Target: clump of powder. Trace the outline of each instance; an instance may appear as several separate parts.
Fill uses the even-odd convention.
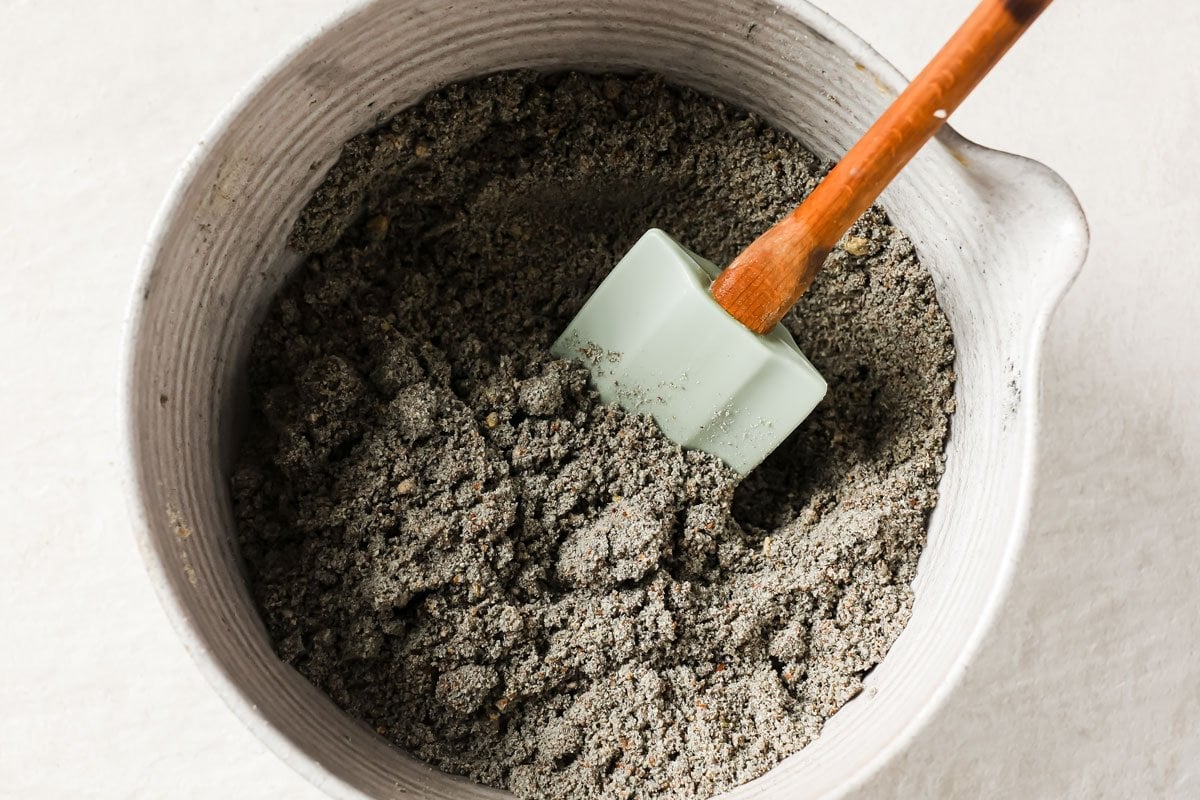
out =
[[[253,424],[232,483],[242,549],[252,587],[279,654],[344,708],[420,759],[527,798],[701,798],[750,780],[814,739],[825,720],[861,689],[863,675],[881,660],[908,619],[914,573],[942,464],[952,402],[952,337],[928,276],[907,239],[875,208],[860,220],[785,324],[830,384],[830,394],[809,420],[744,481],[710,455],[680,450],[649,421],[600,404],[579,364],[552,359],[547,348],[610,268],[645,230],[656,225],[714,261],[728,260],[811,190],[827,167],[794,139],[735,107],[647,75],[624,77],[516,72],[444,87],[376,130],[353,139],[301,216],[291,240],[307,261],[276,300],[254,344],[250,365]]]

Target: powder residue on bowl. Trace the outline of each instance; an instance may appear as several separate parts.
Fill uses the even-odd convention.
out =
[[[829,395],[809,420],[744,481],[710,455],[678,449],[649,421],[600,404],[579,364],[552,359],[547,348],[622,253],[652,225],[717,262],[727,261],[810,191],[827,167],[793,139],[746,112],[651,76],[506,73],[440,89],[378,129],[351,140],[297,223],[291,244],[307,255],[302,269],[277,298],[254,343],[249,366],[253,420],[232,483],[241,545],[253,591],[280,656],[372,729],[431,764],[529,798],[699,798],[753,779],[818,736],[824,721],[861,690],[863,676],[882,659],[908,619],[915,571],[942,466],[953,386],[951,330],[910,242],[876,209],[859,222],[785,324],[830,384]]]

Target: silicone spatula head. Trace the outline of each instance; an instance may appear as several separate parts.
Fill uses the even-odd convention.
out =
[[[780,324],[763,336],[752,332],[723,309],[708,291],[720,268],[680,246],[661,230],[653,229],[642,236],[596,290],[551,350],[558,357],[578,359],[590,369],[593,383],[604,402],[653,417],[662,431],[677,444],[714,454],[743,475],[753,469],[814,409],[826,392],[826,383]]]

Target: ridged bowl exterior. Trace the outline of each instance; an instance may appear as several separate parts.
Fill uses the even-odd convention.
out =
[[[831,159],[846,149],[904,85],[896,71],[849,31],[801,0],[509,0],[505,2],[398,0],[368,4],[320,31],[251,86],[219,121],[189,161],[154,227],[128,323],[122,380],[126,479],[137,531],[152,578],[184,642],[215,689],[265,742],[313,782],[337,798],[478,798],[507,796],[433,770],[405,755],[352,719],[275,656],[244,581],[235,544],[228,483],[248,341],[272,296],[299,259],[284,244],[298,213],[346,141],[447,82],[506,68],[652,70],[752,109]],[[729,798],[808,798],[842,795],[903,745],[960,676],[1009,581],[1012,562],[1026,529],[1037,431],[1039,352],[1048,317],[1082,262],[1088,234],[1071,190],[1043,166],[971,144],[947,128],[884,193],[883,205],[912,239],[931,272],[956,336],[958,383],[946,471],[919,570],[912,620],[861,694],[832,719],[817,742]]]

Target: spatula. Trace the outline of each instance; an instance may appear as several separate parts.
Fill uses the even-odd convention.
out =
[[[741,474],[747,474],[804,420],[825,395],[827,384],[801,352],[780,321],[808,288],[836,243],[1052,0],[983,0],[950,40],[801,205],[759,237],[723,271],[656,228],[645,233],[605,279],[552,347],[553,354],[585,362],[603,401],[654,418],[663,432],[680,445],[712,453]]]

